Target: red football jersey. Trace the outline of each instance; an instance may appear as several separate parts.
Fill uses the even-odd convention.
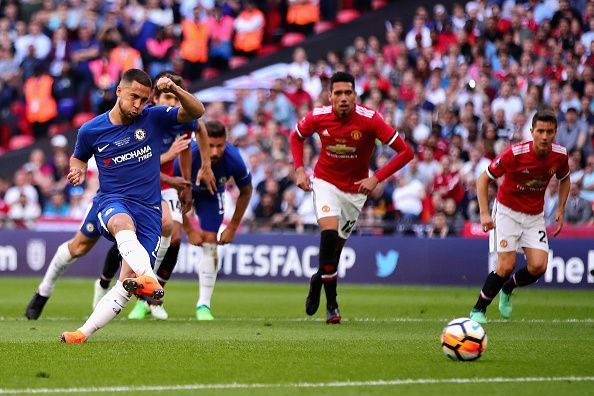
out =
[[[297,133],[303,138],[310,136],[317,131],[323,147],[314,170],[314,176],[324,180],[334,185],[341,190],[350,193],[357,193],[359,186],[354,182],[370,177],[368,173],[370,160],[375,144],[376,138],[388,145],[392,144],[398,137],[398,132],[388,124],[382,118],[376,111],[357,104],[351,114],[342,119],[335,115],[331,106],[327,106],[315,108],[304,117],[297,125]]]
[[[542,157],[537,155],[533,150],[533,141],[516,144],[510,147],[493,160],[487,169],[488,176],[494,180],[499,177],[506,175],[497,195],[497,200],[506,206],[516,211],[532,215],[542,213],[544,206],[544,193],[551,178],[554,174],[560,181],[569,176],[568,157],[566,147],[553,143],[551,152],[546,156]]]

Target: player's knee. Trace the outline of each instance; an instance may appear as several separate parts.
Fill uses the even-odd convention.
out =
[[[515,267],[515,261],[510,260],[500,259],[498,263],[496,273],[500,276],[506,278],[510,276],[511,276]]]
[[[124,230],[128,230],[135,231],[134,224],[132,220],[128,215],[122,214],[118,214],[109,219],[108,226],[109,231],[115,236],[119,232]]]
[[[176,222],[172,222],[172,226],[171,239],[170,246],[179,246],[181,243],[181,229],[180,224]]]
[[[546,272],[547,268],[547,260],[541,260],[531,264],[528,269],[530,273],[531,274],[535,276],[540,276],[544,274]]]
[[[171,218],[166,218],[168,217],[164,216],[162,218],[162,235],[165,236],[170,236],[172,233],[172,223]]]
[[[94,244],[87,241],[81,241],[74,239],[68,244],[68,248],[70,253],[73,258],[77,258],[83,256],[88,253],[91,249],[93,245]]]
[[[170,246],[179,246],[181,243],[181,239],[179,235],[172,235],[171,239]]]

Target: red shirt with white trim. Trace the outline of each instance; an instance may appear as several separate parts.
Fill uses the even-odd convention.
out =
[[[174,159],[164,163],[160,167],[160,172],[169,176],[174,177]],[[164,149],[168,149],[172,144],[174,139],[171,136],[167,139],[169,140],[163,139]],[[162,180],[160,186],[161,191],[172,188],[169,184]],[[179,134],[184,135],[190,139],[192,135],[192,131],[187,131]]]
[[[297,125],[296,131],[303,139],[317,132],[321,140],[322,148],[320,155],[314,170],[314,177],[322,179],[332,184],[342,191],[357,194],[359,186],[354,182],[367,178],[369,170],[369,164],[375,145],[375,140],[378,139],[385,144],[390,145],[398,138],[398,133],[393,127],[386,123],[376,111],[357,104],[351,114],[343,118],[336,117],[331,106],[327,106],[315,108],[304,117]]]
[[[486,170],[488,176],[493,180],[505,175],[503,182],[497,194],[497,200],[506,206],[516,211],[532,215],[543,213],[545,191],[550,180],[554,174],[560,181],[569,176],[568,157],[566,147],[553,143],[551,152],[545,156],[538,156],[533,149],[533,141],[516,144],[509,147],[497,157],[493,161]]]

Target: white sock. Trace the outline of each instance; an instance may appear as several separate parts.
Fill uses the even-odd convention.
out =
[[[217,254],[217,245],[212,243],[206,243],[202,245],[203,249],[203,255],[199,265],[199,299],[196,306],[207,305],[210,309],[211,299],[213,294],[217,276],[218,257]]]
[[[156,273],[161,264],[165,256],[170,245],[171,240],[171,236],[161,236],[160,244],[158,250],[154,268],[154,270]]]
[[[52,294],[57,280],[62,274],[76,259],[71,256],[68,246],[68,242],[65,242],[60,245],[53,257],[47,269],[43,279],[38,288],[38,292],[41,296],[48,297]]]
[[[137,277],[144,275],[150,276],[156,279],[156,277],[151,267],[149,255],[137,238],[135,232],[128,230],[123,230],[118,232],[115,236],[119,251],[122,257],[130,267]]]
[[[124,289],[121,281],[117,281],[114,287],[99,301],[94,310],[83,326],[78,329],[79,330],[88,337],[96,331],[104,326],[119,314],[131,297]]]

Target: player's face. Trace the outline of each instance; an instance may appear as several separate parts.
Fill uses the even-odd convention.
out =
[[[158,97],[154,98],[155,105],[159,106],[176,107],[180,104],[179,100],[176,96],[171,93],[161,93]]]
[[[143,85],[135,81],[130,84],[125,83],[121,83],[118,87],[116,92],[118,97],[118,104],[121,115],[125,118],[130,119],[137,117],[140,114],[147,102],[150,94],[150,88]]]
[[[548,121],[542,121],[538,120],[535,124],[531,131],[534,143],[534,147],[537,154],[542,155],[546,155],[551,151],[552,147],[552,143],[554,142],[556,134],[556,127],[554,122]]]
[[[329,97],[331,103],[333,107],[334,112],[340,117],[344,117],[350,114],[354,107],[356,99],[356,94],[354,90],[353,85],[349,82],[335,82],[332,87],[332,91],[330,92]]]
[[[226,140],[225,137],[213,138],[215,137],[209,137],[209,143],[211,163],[215,163],[219,161],[222,157],[224,153]]]

